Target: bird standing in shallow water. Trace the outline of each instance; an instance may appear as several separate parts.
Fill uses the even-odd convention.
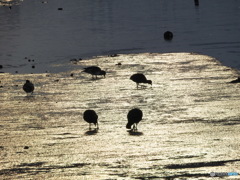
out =
[[[26,80],[25,84],[23,86],[23,90],[27,93],[31,93],[32,94],[34,90],[34,86],[33,83],[32,83],[28,80]]]
[[[105,77],[106,73],[105,71],[101,70],[102,69],[97,66],[89,66],[91,67],[84,68],[83,72],[84,72],[88,73],[92,75],[92,78],[94,78],[94,74],[97,79],[97,75],[101,75]]]
[[[86,110],[83,115],[83,119],[87,122],[89,123],[89,129],[91,129],[91,123],[93,123],[96,127],[96,129],[100,128],[98,126],[98,116],[94,110]]]
[[[136,73],[138,74],[134,74],[129,78],[133,81],[136,82],[137,86],[138,89],[139,82],[140,83],[147,83],[152,85],[152,81],[151,80],[147,80],[145,76],[146,75],[144,75],[140,73]]]
[[[137,108],[133,108],[135,109],[130,110],[127,116],[128,122],[126,126],[127,129],[132,129],[130,130],[136,131],[137,129],[137,125],[142,119],[143,114],[141,110]]]

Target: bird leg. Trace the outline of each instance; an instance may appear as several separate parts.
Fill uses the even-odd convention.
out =
[[[133,132],[137,131],[137,124],[135,123],[134,122],[133,129],[132,128]]]
[[[96,123],[96,129],[99,129],[98,123]]]

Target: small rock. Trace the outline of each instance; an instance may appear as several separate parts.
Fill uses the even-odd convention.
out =
[[[167,40],[172,40],[173,36],[173,33],[169,31],[166,31],[164,34],[164,39]]]
[[[24,149],[29,149],[29,146],[24,146]]]

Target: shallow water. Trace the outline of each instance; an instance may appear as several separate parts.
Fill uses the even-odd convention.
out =
[[[238,72],[222,65],[212,57],[189,53],[181,53],[159,54],[145,53],[141,54],[122,54],[116,57],[99,56],[93,59],[80,61],[74,65],[76,70],[63,73],[53,74],[49,73],[41,74],[0,74],[1,78],[0,99],[1,107],[0,174],[1,179],[145,179],[149,178],[166,179],[211,179],[210,172],[240,172],[239,137],[240,139],[239,84],[229,84],[228,82],[236,78]],[[138,132],[128,132],[125,128],[128,110],[135,107],[140,108],[143,112],[143,120],[139,123]],[[82,118],[83,112],[87,109],[93,109],[98,113],[100,130],[89,131],[88,125]],[[92,79],[90,75],[81,72],[83,66],[98,65],[107,72],[106,78]],[[136,84],[129,79],[132,74],[140,71],[153,81],[153,85],[137,89]],[[27,78],[35,84],[35,91],[33,95],[26,96],[21,87]],[[239,178],[239,176],[233,176],[229,178]],[[123,65],[117,66],[120,61]],[[69,75],[73,73],[73,78]]]
[[[69,60],[74,58],[78,59],[81,58],[85,59],[100,55],[105,55],[117,53],[121,54],[155,52],[159,53],[174,52],[195,52],[212,56],[216,58],[221,62],[230,67],[240,69],[240,37],[239,33],[240,29],[240,1],[234,0],[201,0],[199,6],[194,6],[194,0],[163,0],[159,1],[153,0],[106,0],[102,1],[96,0],[50,0],[46,1],[28,0],[19,1],[15,0],[10,10],[8,6],[0,6],[0,65],[3,65],[2,72],[35,73],[56,72],[63,72],[75,67],[69,66]],[[172,41],[165,41],[163,38],[163,33],[168,30],[173,31],[174,37]],[[58,8],[64,8],[60,12]]]

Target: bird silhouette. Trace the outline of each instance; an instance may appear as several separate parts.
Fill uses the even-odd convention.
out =
[[[91,129],[91,123],[93,123],[96,127],[96,129],[100,128],[98,126],[98,116],[94,110],[86,110],[83,115],[83,119],[87,122],[89,123],[89,129]]]
[[[94,78],[94,74],[97,79],[97,75],[101,75],[105,77],[106,73],[106,71],[101,70],[101,68],[97,66],[89,66],[91,67],[84,68],[83,72],[87,73],[92,75],[92,78]]]
[[[32,94],[34,90],[34,86],[33,83],[32,83],[28,80],[26,80],[25,84],[23,86],[23,90],[27,93],[31,93]]]
[[[138,89],[138,85],[141,83],[147,83],[152,85],[152,81],[151,80],[147,80],[147,78],[145,77],[146,76],[140,73],[135,73],[137,74],[133,74],[130,78],[132,81],[136,82],[137,86]]]
[[[127,129],[132,129],[130,130],[136,131],[137,129],[137,125],[142,119],[143,114],[141,110],[137,108],[135,108],[129,111],[127,116],[128,122],[126,126]]]

